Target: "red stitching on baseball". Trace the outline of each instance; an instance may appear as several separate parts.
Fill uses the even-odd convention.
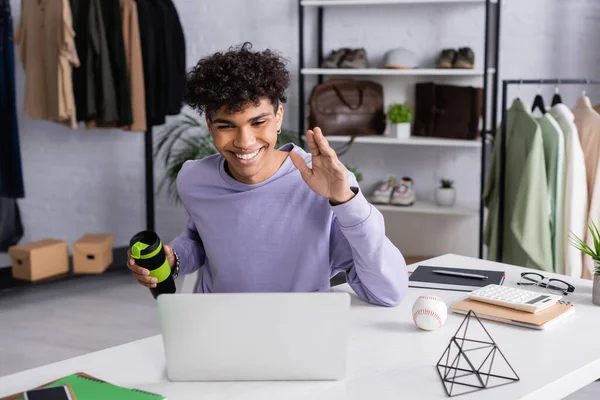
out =
[[[419,297],[423,299],[434,300],[441,300],[437,297],[433,296],[429,296],[423,295],[425,296],[421,296]]]
[[[438,321],[438,328],[442,328],[442,323],[441,319],[439,315],[433,311],[428,309],[420,309],[422,310],[417,310],[413,315],[413,320],[415,324],[417,324],[416,319],[417,316],[425,314],[432,316]]]

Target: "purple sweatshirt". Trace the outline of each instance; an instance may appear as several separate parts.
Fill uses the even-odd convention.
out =
[[[384,219],[380,212],[366,200],[353,174],[349,172],[350,185],[356,194],[350,201],[333,207],[328,199],[314,193],[303,180],[299,171],[288,157],[275,174],[263,182],[250,185],[235,180],[224,170],[225,159],[218,154],[201,159],[185,162],[177,178],[178,193],[189,216],[186,229],[170,243],[180,260],[180,274],[190,273],[200,269],[201,277],[195,291],[204,293],[221,292],[307,292],[329,290],[331,277],[344,271],[348,283],[360,298],[370,303],[387,306],[394,306],[400,303],[407,291],[408,275],[404,257],[385,235]],[[311,167],[311,155],[298,146],[287,144],[279,149],[288,152],[294,147]]]

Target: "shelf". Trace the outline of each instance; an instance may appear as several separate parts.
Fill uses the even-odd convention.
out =
[[[473,3],[478,3],[485,4],[487,0],[301,0],[301,6],[342,6],[365,5],[377,5],[400,4],[422,4],[426,3],[433,4],[450,4]],[[491,3],[497,3],[497,0],[491,0]]]
[[[376,68],[357,69],[349,68],[303,68],[300,72],[304,75],[335,75],[342,76],[355,75],[378,76],[469,76],[476,77],[484,75],[483,70],[479,69],[456,69],[432,68],[398,69]],[[487,74],[493,74],[496,70],[490,67]]]
[[[460,205],[456,205],[453,207],[442,207],[438,206],[434,203],[426,201],[417,201],[411,206],[399,206],[393,205],[373,204],[373,206],[383,213],[389,212],[392,213],[410,213],[419,214],[442,215],[471,216],[476,216],[479,212],[477,209]]]
[[[473,140],[451,139],[424,137],[412,137],[408,139],[400,139],[384,136],[368,136],[360,137],[355,137],[354,144],[377,144],[394,145],[425,146],[452,147],[481,148],[481,139]],[[329,143],[346,143],[350,140],[350,136],[325,136]]]

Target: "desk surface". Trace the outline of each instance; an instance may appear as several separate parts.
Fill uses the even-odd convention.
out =
[[[407,297],[399,307],[388,308],[369,305],[352,296],[351,329],[348,346],[348,372],[346,380],[330,382],[219,382],[171,383],[166,379],[162,340],[160,335],[14,374],[0,378],[0,397],[24,390],[71,373],[82,371],[115,384],[152,391],[167,396],[169,400],[186,399],[309,399],[347,400],[415,398],[426,399],[447,398],[435,366],[465,316],[450,314],[444,328],[431,332],[420,331],[412,322],[411,307],[416,298],[425,293],[438,295],[449,304],[465,297],[465,292],[459,292],[410,288]],[[482,320],[488,331],[522,380],[518,382],[469,395],[465,398],[508,399],[550,399],[561,398],[600,378],[600,342],[597,338],[600,316],[600,308],[591,303],[592,283],[588,281],[569,278],[569,282],[575,285],[577,293],[568,295],[568,300],[576,304],[576,314],[547,331],[539,331]],[[446,255],[422,262],[423,264],[472,268],[504,269],[507,273],[506,286],[515,286],[522,268],[454,255]],[[352,291],[346,284],[334,290]]]

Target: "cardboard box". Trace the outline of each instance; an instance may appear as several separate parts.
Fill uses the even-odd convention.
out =
[[[12,276],[16,279],[31,281],[36,281],[68,273],[69,271],[68,242],[54,239],[44,239],[38,241],[12,246],[8,250],[12,260]]]
[[[104,272],[113,262],[113,247],[114,239],[113,235],[107,234],[86,234],[73,243],[73,272],[77,274],[98,274]]]

